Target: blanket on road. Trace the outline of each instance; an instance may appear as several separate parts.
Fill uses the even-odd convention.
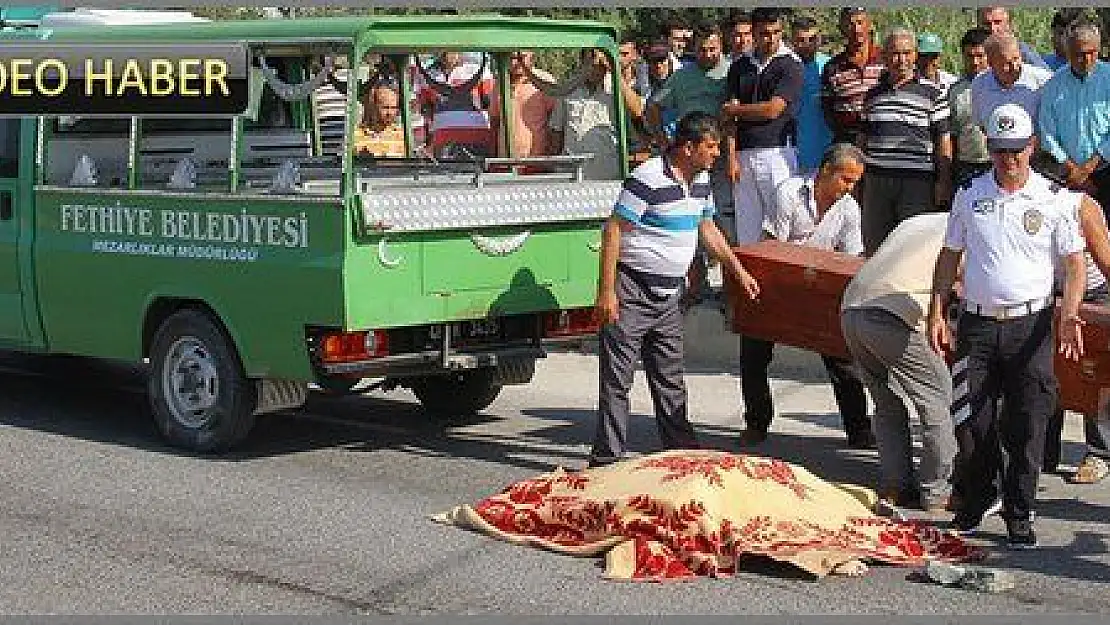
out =
[[[790,564],[820,578],[852,559],[918,567],[931,559],[962,561],[980,558],[983,553],[958,537],[925,522],[897,520],[876,515],[872,510],[877,497],[868,489],[825,482],[802,467],[772,458],[713,451],[677,451],[657,453],[599,468],[570,472],[561,469],[511,484],[502,491],[473,505],[462,505],[432,518],[440,522],[475,530],[503,540],[578,556],[606,556],[606,577],[621,580],[654,581],[694,578],[698,576],[723,577],[735,572],[742,556],[763,556]]]

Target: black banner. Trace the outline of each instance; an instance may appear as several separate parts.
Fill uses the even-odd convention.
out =
[[[241,44],[198,44],[72,45],[44,43],[6,43],[0,50],[0,115],[79,115],[231,116],[244,113],[249,101],[247,48]]]

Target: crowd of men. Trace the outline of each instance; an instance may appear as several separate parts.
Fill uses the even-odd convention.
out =
[[[714,257],[751,298],[762,288],[735,257],[731,246],[771,238],[869,258],[843,297],[841,322],[852,359],[823,357],[850,447],[879,450],[881,495],[892,502],[938,514],[952,510],[955,529],[972,532],[987,514],[1002,512],[1012,547],[1034,547],[1033,516],[1038,475],[1057,468],[1063,419],[1053,367],[1054,343],[1069,358],[1083,353],[1079,302],[1107,300],[1110,243],[1104,210],[1110,206],[1110,65],[1099,59],[1101,32],[1077,10],[1061,9],[1053,19],[1054,51],[1043,56],[1015,36],[1005,7],[984,7],[960,41],[961,76],[942,71],[943,42],[936,34],[897,27],[878,36],[866,8],[845,8],[838,15],[843,49],[828,58],[817,23],[767,8],[735,13],[724,25],[668,24],[659,39],[644,46],[631,39],[620,42],[617,73],[603,50],[583,49],[577,72],[562,82],[536,67],[532,51],[509,55],[511,146],[503,146],[498,98],[488,56],[448,52],[412,67],[419,148],[435,156],[588,154],[584,176],[612,180],[622,171],[618,120],[625,119],[637,162],[603,231],[597,309],[601,318],[599,414],[590,465],[613,463],[628,455],[629,390],[637,360],[643,360],[662,442],[669,447],[695,447],[683,376],[682,309],[704,283],[705,255]],[[767,373],[775,345],[758,337],[742,337],[740,365],[745,447],[767,440],[775,411]],[[396,83],[382,82],[367,92],[355,150],[387,156],[405,153]],[[1095,415],[1085,415],[1087,453],[1070,481],[1093,484],[1108,475],[1108,426]],[[921,421],[923,448],[919,469],[912,462],[912,416]],[[1059,320],[1053,318],[1056,294],[1064,296]],[[618,116],[615,93],[626,109]]]
[[[957,78],[939,69],[943,43],[936,35],[895,28],[877,38],[866,8],[846,8],[838,16],[845,48],[830,59],[818,53],[822,34],[810,19],[787,23],[780,11],[761,8],[739,15],[725,26],[669,27],[666,39],[643,50],[645,72],[638,71],[631,41],[621,49],[623,83],[640,98],[628,107],[657,152],[630,175],[604,232],[598,306],[602,317],[600,407],[591,465],[605,465],[627,455],[628,388],[636,359],[642,356],[662,439],[667,446],[697,446],[686,413],[679,310],[686,280],[698,286],[697,241],[755,298],[761,288],[723,243],[746,244],[768,237],[869,258],[842,301],[843,330],[853,359],[824,358],[851,447],[879,449],[881,492],[889,501],[939,514],[952,510],[954,529],[972,532],[986,515],[1001,511],[1013,548],[1036,546],[1033,524],[1038,475],[1057,468],[1062,417],[1053,365],[1054,344],[1069,359],[1083,354],[1079,301],[1106,300],[1110,250],[1104,207],[1110,207],[1110,66],[1099,59],[1100,31],[1072,10],[1060,10],[1053,21],[1055,50],[1044,57],[1014,36],[1005,7],[983,7],[977,25],[960,39],[963,72]],[[756,446],[767,439],[774,411],[766,373],[774,345],[755,337],[742,338],[743,445]],[[1107,476],[1107,423],[1085,414],[1088,451],[1070,481],[1091,484]],[[915,413],[923,425],[921,469],[914,470],[910,421]],[[867,393],[875,404],[874,423],[867,417]],[[1054,321],[1055,295],[1063,295],[1059,318]]]

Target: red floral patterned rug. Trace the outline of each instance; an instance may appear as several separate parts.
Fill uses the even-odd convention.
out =
[[[895,520],[873,514],[874,493],[868,489],[825,482],[802,467],[776,459],[711,451],[668,451],[581,472],[556,471],[515,483],[472,506],[463,505],[433,517],[436,521],[476,530],[507,541],[579,556],[606,556],[606,578],[651,581],[727,576],[735,572],[739,558],[746,555],[764,556],[793,565],[820,578],[842,564],[857,559],[903,566],[921,566],[931,559],[962,561],[980,559],[984,554],[958,537],[924,522]]]

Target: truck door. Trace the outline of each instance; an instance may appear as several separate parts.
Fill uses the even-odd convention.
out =
[[[21,140],[21,127],[23,120],[16,118],[0,118],[0,344],[26,343],[28,335],[24,317],[19,260],[20,217],[22,211],[28,208],[22,205],[29,200],[29,189],[31,173],[30,144],[23,146]],[[25,133],[32,137],[34,133]]]

